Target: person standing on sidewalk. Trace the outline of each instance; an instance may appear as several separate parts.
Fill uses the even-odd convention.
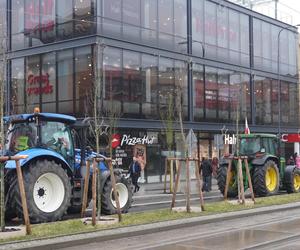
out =
[[[203,157],[202,160],[201,167],[203,180],[203,184],[202,191],[206,191],[207,192],[211,191],[212,175],[212,166],[210,162],[207,158]]]
[[[129,169],[129,173],[133,184],[135,188],[134,187],[134,192],[138,192],[140,188],[140,186],[138,184],[138,179],[140,176],[141,171],[141,167],[136,157],[133,157],[133,161],[130,166]]]

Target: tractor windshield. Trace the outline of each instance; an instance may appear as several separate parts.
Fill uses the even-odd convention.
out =
[[[25,150],[29,148],[35,147],[37,142],[36,140],[37,136],[37,131],[36,127],[34,123],[18,123],[11,125],[8,130],[7,136],[6,147],[7,150],[14,153]]]
[[[260,151],[261,147],[260,138],[256,138],[258,137],[254,138],[240,138],[240,145],[239,149],[240,151],[240,155],[251,155],[256,153]]]

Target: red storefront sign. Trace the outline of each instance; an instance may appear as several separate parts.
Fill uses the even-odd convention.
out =
[[[281,139],[282,142],[294,143],[295,142],[300,142],[300,134],[282,134]]]
[[[35,76],[32,74],[28,75],[27,81],[29,85],[29,86],[26,90],[28,95],[32,95],[47,94],[51,94],[53,91],[53,85],[50,84],[49,79],[49,74],[47,73],[44,75],[39,76]],[[43,86],[40,86],[40,82],[41,84]]]

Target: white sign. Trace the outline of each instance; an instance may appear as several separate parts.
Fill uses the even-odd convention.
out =
[[[235,135],[233,134],[234,135],[225,134],[224,137],[224,144],[231,145],[232,145],[236,144],[237,140]]]
[[[133,145],[140,144],[153,144],[155,138],[154,136],[150,137],[147,135],[142,136],[144,137],[131,137],[131,135],[128,135],[124,134],[121,141],[121,146],[126,145],[135,146]]]

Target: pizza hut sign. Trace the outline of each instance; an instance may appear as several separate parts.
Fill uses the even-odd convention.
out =
[[[144,137],[133,137],[130,135],[128,135],[124,134],[121,140],[120,146],[126,145],[133,146],[137,144],[144,144],[148,145],[149,144],[153,144],[155,138],[153,137],[155,136],[150,137],[147,135],[142,136]]]

